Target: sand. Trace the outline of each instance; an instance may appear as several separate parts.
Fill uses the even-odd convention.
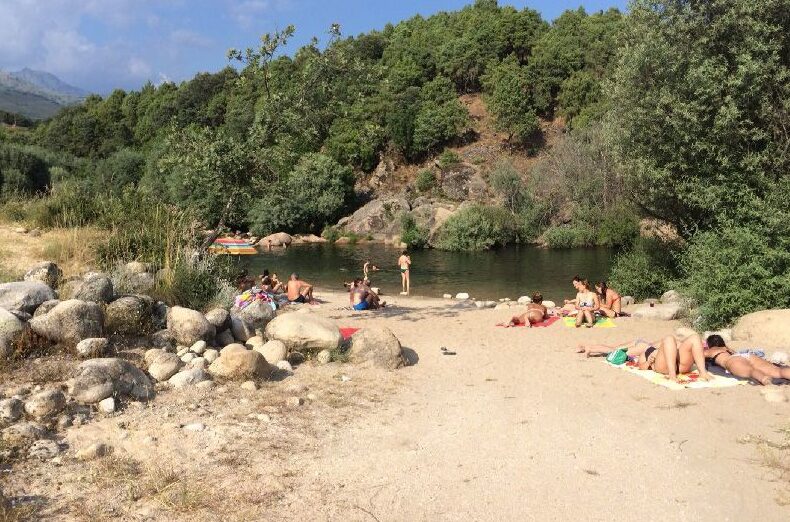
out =
[[[656,338],[672,332],[680,323],[618,318],[616,328],[575,330],[559,324],[539,329],[494,327],[517,310],[480,310],[456,306],[453,301],[386,296],[391,308],[377,312],[346,311],[347,295],[317,291],[323,303],[309,310],[350,327],[385,325],[397,335],[415,363],[392,373],[336,363],[319,368],[306,363],[291,377],[250,393],[230,384],[224,392],[164,392],[150,405],[66,431],[71,452],[99,439],[117,447],[111,464],[73,462],[65,456],[60,464],[28,462],[15,467],[6,489],[46,499],[36,516],[57,519],[220,520],[367,520],[374,521],[495,520],[790,520],[790,403],[768,403],[757,386],[671,391],[573,352],[579,342],[614,342],[639,337]],[[200,420],[206,431],[187,434],[180,425]],[[285,398],[297,395],[307,398],[303,406],[288,408]],[[125,459],[142,465],[118,476]],[[129,484],[148,484],[130,497]],[[250,414],[268,414],[268,421],[251,420]],[[442,355],[441,346],[457,352],[455,356]],[[161,478],[163,466],[177,477]]]

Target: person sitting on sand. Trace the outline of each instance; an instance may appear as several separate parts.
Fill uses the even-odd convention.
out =
[[[548,309],[542,304],[543,298],[542,294],[537,292],[532,295],[532,302],[528,304],[525,313],[518,316],[514,316],[505,327],[522,326],[530,327],[534,324],[542,322],[548,317]]]
[[[649,342],[640,339],[630,343],[617,344],[613,346],[601,345],[580,345],[576,353],[584,353],[588,356],[608,353],[619,348],[626,349],[629,356],[636,358],[638,368],[644,370],[648,369],[666,375],[675,382],[679,381],[678,374],[691,372],[692,365],[696,365],[700,379],[707,381],[712,379],[713,375],[707,372],[705,365],[705,356],[701,337],[697,334],[693,334],[679,341],[674,335],[670,335],[659,341]]]
[[[729,373],[737,377],[750,379],[762,385],[770,385],[775,378],[790,379],[790,368],[779,367],[751,352],[735,352],[727,347],[723,338],[719,335],[714,334],[709,336],[706,341],[707,347],[704,351],[704,357],[713,364],[720,367]]]
[[[401,295],[408,295],[410,291],[410,273],[411,259],[406,250],[404,250],[398,260],[398,263],[400,270],[402,278],[402,290]]]
[[[569,300],[564,300],[564,305],[562,308],[563,311],[570,313],[576,312],[577,301],[576,297],[575,299]],[[577,293],[581,290],[579,285],[582,279],[579,275],[575,275],[572,280],[572,284]]]
[[[605,281],[600,281],[595,284],[595,290],[599,297],[600,305],[598,309],[603,314],[610,318],[619,317],[622,313],[621,297],[619,293],[609,287]]]
[[[351,284],[349,290],[349,301],[354,311],[361,311],[368,310],[370,307],[368,300],[369,291],[361,278],[356,278]]]
[[[600,301],[596,293],[591,290],[588,280],[584,279],[578,283],[579,292],[576,297],[576,308],[577,312],[575,325],[577,328],[586,323],[586,327],[593,327],[595,320],[594,311],[600,307]]]
[[[299,279],[299,277],[296,273],[292,273],[286,287],[288,300],[292,303],[314,303],[313,294],[313,286]]]

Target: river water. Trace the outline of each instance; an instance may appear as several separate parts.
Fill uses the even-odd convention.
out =
[[[594,281],[607,278],[614,253],[612,249],[602,248],[552,250],[529,246],[517,245],[493,251],[457,253],[434,250],[416,251],[412,253],[411,293],[416,296],[439,297],[446,293],[468,292],[471,296],[480,299],[516,298],[540,290],[546,299],[558,301],[575,296],[570,280],[577,274]],[[277,249],[254,256],[244,256],[241,260],[253,275],[260,274],[265,268],[277,274],[283,280],[292,272],[297,272],[301,278],[320,288],[343,290],[343,282],[362,276],[362,265],[367,259],[381,269],[371,275],[372,283],[388,296],[400,292],[400,275],[397,265],[399,249],[379,243],[363,243],[355,245],[311,244],[293,246],[287,249]]]

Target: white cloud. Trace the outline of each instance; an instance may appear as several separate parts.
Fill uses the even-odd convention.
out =
[[[171,32],[170,36],[170,40],[177,45],[196,47],[210,47],[213,43],[211,39],[196,32],[184,29],[178,29]]]
[[[229,11],[232,18],[244,29],[250,29],[258,19],[267,14],[282,10],[290,6],[292,0],[248,0],[238,1],[230,0],[229,5]]]
[[[133,57],[129,59],[127,66],[129,74],[134,77],[142,79],[146,79],[150,78],[151,74],[151,68],[149,64],[144,60],[138,57]]]

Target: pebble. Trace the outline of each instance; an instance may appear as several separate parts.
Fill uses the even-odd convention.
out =
[[[352,378],[351,377],[344,374],[340,378],[341,382],[348,382],[352,380]]]
[[[196,354],[190,352],[185,354],[179,357],[185,363],[189,363],[196,358]]]
[[[14,397],[0,401],[0,420],[10,423],[16,422],[18,419],[22,417],[24,408],[24,403],[18,398]]]
[[[200,340],[196,342],[189,348],[190,353],[191,352],[199,355],[204,353],[207,348],[207,344],[204,340]]]
[[[60,445],[56,442],[52,440],[46,440],[42,439],[34,442],[30,447],[28,451],[28,458],[37,458],[41,460],[49,460],[54,458],[62,451]]]
[[[456,294],[455,299],[460,300],[468,300],[470,297],[471,296],[467,293],[465,292],[461,292]]]
[[[203,353],[203,357],[209,364],[215,361],[219,356],[219,351],[215,349],[208,349]]]
[[[216,384],[212,381],[208,380],[204,381],[203,381],[196,383],[195,387],[202,389],[209,389],[213,388]]]
[[[332,356],[330,351],[325,349],[319,352],[316,357],[316,362],[319,364],[323,365],[327,364],[331,362]]]
[[[250,380],[241,384],[241,388],[244,390],[251,391],[256,391],[258,388],[257,384],[254,381]]]
[[[282,360],[284,361],[278,361],[275,366],[280,370],[282,371],[289,372],[293,372],[293,368],[290,363],[286,360]]]
[[[84,461],[91,460],[102,457],[110,453],[113,448],[103,443],[94,443],[80,450],[76,454],[76,459]]]
[[[105,414],[113,414],[116,410],[116,403],[114,397],[108,397],[98,403],[98,410]]]
[[[179,357],[189,352],[189,347],[183,346],[177,346],[176,349],[176,353]]]
[[[303,398],[294,396],[295,397],[288,397],[286,400],[286,405],[290,407],[296,407],[300,406],[304,404],[304,400]]]
[[[452,299],[452,295],[450,294],[443,294],[443,298],[446,299]]]
[[[311,393],[306,396],[306,397],[308,400],[313,402],[317,400],[318,400],[318,395],[314,393]]]
[[[205,424],[201,423],[197,422],[199,423],[193,423],[187,424],[183,426],[183,429],[187,431],[197,432],[201,432],[205,430],[206,428]]]
[[[528,296],[522,296],[517,299],[518,304],[528,304],[532,302],[532,299]]]

